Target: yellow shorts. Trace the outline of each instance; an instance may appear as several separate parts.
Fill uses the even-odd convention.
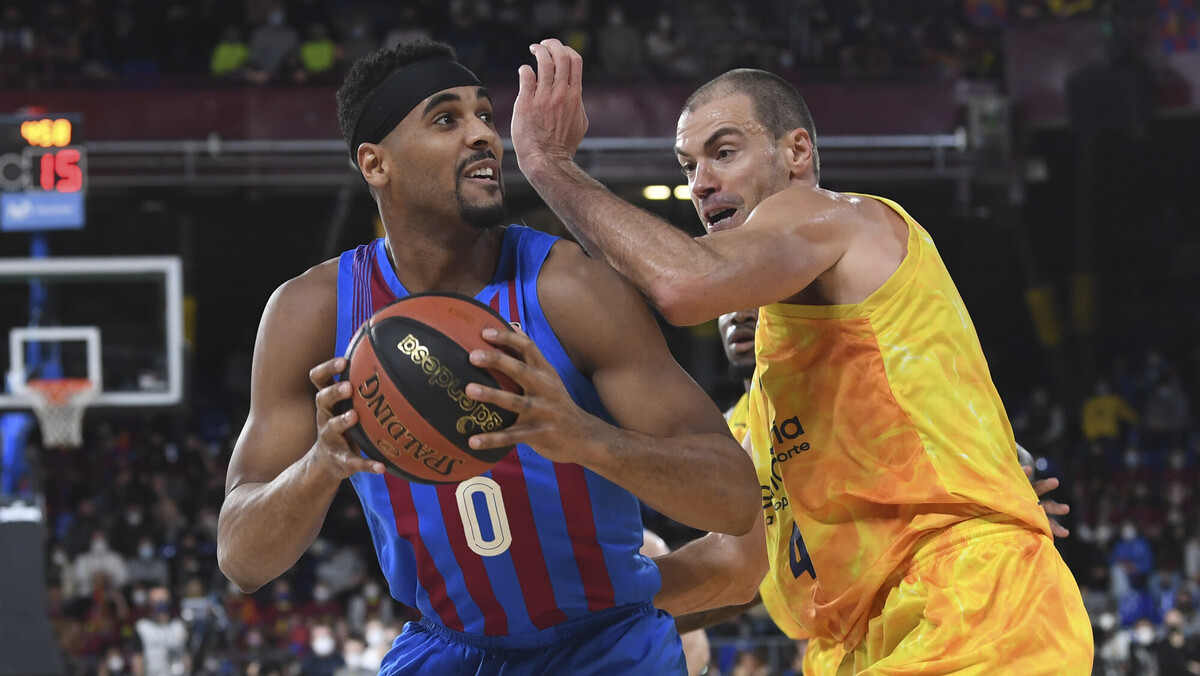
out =
[[[801,641],[804,646],[803,671],[804,676],[836,676],[838,668],[845,654],[842,643],[828,639],[809,638],[807,633],[789,614],[782,598],[772,578],[768,577],[760,584],[760,596],[769,615],[781,632],[790,638]]]
[[[1001,515],[972,519],[943,530],[919,544],[906,569],[881,589],[864,640],[842,662],[838,674],[893,676],[949,674],[976,675],[1015,674],[1022,676],[1091,674],[1094,653],[1091,626],[1077,584],[1050,539]]]

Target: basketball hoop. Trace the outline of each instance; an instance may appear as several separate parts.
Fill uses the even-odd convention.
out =
[[[92,380],[85,378],[59,378],[55,379],[33,379],[25,383],[24,391],[39,421],[43,446],[49,448],[65,447],[78,449],[82,444],[82,424],[84,411],[99,393]]]

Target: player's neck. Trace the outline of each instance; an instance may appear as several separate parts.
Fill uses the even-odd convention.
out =
[[[467,228],[437,233],[418,233],[410,232],[389,234],[387,238],[388,254],[398,279],[411,294],[434,290],[447,291],[473,295],[486,286],[494,277],[504,232],[503,228],[495,227],[486,229]]]

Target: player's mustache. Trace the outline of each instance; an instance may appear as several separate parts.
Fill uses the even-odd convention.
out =
[[[466,158],[457,165],[457,174],[461,176],[467,165],[487,159],[496,159],[495,153],[491,149],[478,151]]]

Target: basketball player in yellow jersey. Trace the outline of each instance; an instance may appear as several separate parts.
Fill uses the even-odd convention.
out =
[[[725,414],[732,433],[739,442],[743,442],[749,429],[749,393],[755,366],[754,335],[757,319],[757,310],[745,310],[722,314],[718,321],[718,329],[732,375],[743,382],[746,391]],[[845,653],[841,644],[835,641],[811,637],[788,612],[786,604],[773,580],[767,576],[759,585],[758,595],[772,620],[783,634],[794,640],[804,642],[803,675],[808,676],[834,676]]]
[[[664,583],[655,603],[674,613],[747,602],[766,572],[785,600],[787,613],[812,636],[841,643],[846,652],[838,674],[1089,674],[1093,655],[1091,629],[1077,585],[1054,546],[1049,521],[1016,461],[1016,443],[970,318],[929,234],[894,201],[820,189],[815,127],[803,99],[787,81],[760,70],[734,70],[706,83],[689,98],[678,121],[675,152],[708,235],[696,238],[615,196],[574,164],[572,157],[587,128],[581,93],[582,59],[555,39],[530,46],[538,69],[523,65],[510,131],[520,167],[535,189],[585,247],[629,278],[672,324],[695,324],[739,308],[759,307],[755,375],[750,394],[749,445],[762,487],[763,531],[740,537],[709,535],[658,560]]]

